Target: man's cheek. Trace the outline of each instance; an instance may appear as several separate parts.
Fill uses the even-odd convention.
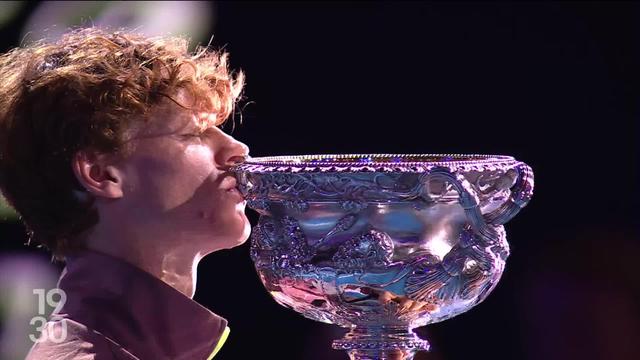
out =
[[[203,144],[191,144],[186,147],[184,151],[184,155],[186,159],[190,162],[200,163],[200,165],[207,164],[213,164],[213,153],[211,149],[207,146]]]

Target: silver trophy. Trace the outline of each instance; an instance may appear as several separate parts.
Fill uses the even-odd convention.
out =
[[[333,342],[333,348],[347,351],[351,359],[412,359],[417,351],[430,349],[428,341],[418,338],[411,329],[451,318],[468,310],[486,298],[500,279],[509,250],[503,225],[525,206],[532,196],[533,176],[531,167],[508,156],[474,155],[372,154],[368,155],[316,155],[251,158],[234,169],[249,206],[261,215],[252,235],[251,256],[263,284],[277,302],[313,320],[334,324],[350,329],[344,338]]]

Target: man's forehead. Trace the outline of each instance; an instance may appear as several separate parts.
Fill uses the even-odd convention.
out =
[[[142,126],[140,133],[150,134],[173,133],[180,130],[193,129],[204,130],[217,125],[217,114],[213,112],[192,110],[183,108],[175,104],[171,105],[163,105],[156,108]]]

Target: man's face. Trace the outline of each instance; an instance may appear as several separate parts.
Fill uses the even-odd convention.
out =
[[[126,216],[128,223],[138,224],[140,229],[162,229],[160,235],[151,230],[154,237],[166,237],[184,240],[207,251],[233,247],[247,240],[250,230],[250,225],[244,213],[246,203],[236,188],[236,180],[228,168],[248,155],[248,147],[215,127],[215,114],[193,112],[168,101],[154,109],[147,124],[137,132],[132,141],[133,151],[122,163],[124,179],[123,183],[122,216]]]

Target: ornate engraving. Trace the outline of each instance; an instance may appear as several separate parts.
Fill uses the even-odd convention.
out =
[[[346,173],[327,174],[322,177],[312,173],[266,173],[264,174],[248,174],[246,181],[252,185],[247,188],[248,198],[260,197],[265,195],[256,193],[256,189],[266,189],[269,197],[275,200],[294,200],[299,202],[302,198],[306,201],[322,199],[327,199],[348,202],[346,206],[367,203],[370,199],[385,200],[409,200],[417,198],[422,192],[422,174],[407,174],[379,173],[362,177]]]
[[[343,232],[350,229],[353,226],[357,219],[357,216],[353,214],[348,214],[340,219],[332,229],[328,233],[323,236],[319,242],[320,243],[324,242],[327,239],[335,235]]]
[[[414,270],[407,280],[405,290],[409,298],[419,301],[430,301],[435,300],[442,302],[479,298],[492,284],[492,277],[486,276],[502,269],[504,265],[504,258],[508,252],[508,248],[502,253],[496,253],[494,249],[483,245],[481,238],[475,236],[471,230],[467,229],[461,234],[457,245],[453,247],[440,263],[435,264],[431,261],[418,262]],[[506,244],[506,239],[495,239]],[[454,315],[449,313],[449,317]]]
[[[302,213],[307,211],[309,209],[309,205],[306,201],[299,199],[295,200],[285,200],[284,203],[285,207],[296,212]]]
[[[286,244],[286,252],[282,255],[286,255],[291,265],[301,265],[307,263],[315,255],[315,249],[309,245],[303,231],[295,218],[286,215],[282,220],[284,237]]]
[[[257,211],[266,210],[270,209],[269,208],[267,199],[262,198],[253,198],[247,200],[247,206]]]
[[[276,233],[275,224],[273,218],[266,216],[261,216],[257,225],[253,230],[251,238],[251,244],[250,255],[254,262],[256,262],[261,251],[276,251]]]
[[[343,210],[349,213],[357,214],[368,206],[367,202],[362,202],[350,200],[339,202]]]
[[[381,268],[390,265],[394,247],[392,241],[388,235],[382,232],[374,230],[370,230],[362,235],[354,237],[339,247],[332,260],[341,271],[350,272],[363,272],[369,269]]]

